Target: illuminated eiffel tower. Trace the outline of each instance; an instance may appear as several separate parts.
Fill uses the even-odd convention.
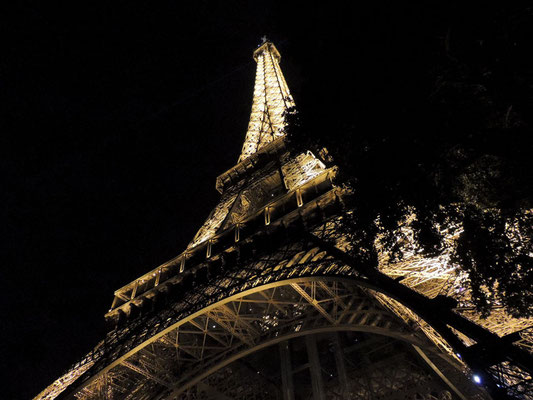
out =
[[[398,263],[390,263],[384,254],[378,271],[361,268],[345,251],[349,244],[338,228],[349,211],[350,193],[335,184],[336,167],[326,165],[312,153],[294,153],[284,139],[285,114],[294,104],[279,65],[281,55],[272,43],[265,41],[253,54],[257,67],[251,116],[239,163],[218,177],[215,184],[222,198],[184,252],[116,291],[106,319],[111,326],[107,335],[91,352],[35,398],[40,400],[63,399],[318,399],[448,399],[533,398],[531,387],[531,320],[513,319],[498,310],[488,320],[479,320],[470,304],[469,295],[462,285],[462,277],[448,266],[446,254],[429,259],[414,255]]]

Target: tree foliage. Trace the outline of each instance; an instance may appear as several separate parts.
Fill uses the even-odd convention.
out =
[[[533,10],[525,7],[502,7],[481,9],[449,7],[438,10],[401,11],[402,21],[394,21],[391,15],[376,15],[374,25],[342,25],[342,19],[354,18],[355,10],[346,10],[337,30],[322,33],[321,40],[305,46],[301,56],[305,61],[302,88],[298,101],[298,112],[289,115],[288,137],[296,148],[309,148],[340,167],[340,182],[354,190],[354,211],[346,228],[354,243],[355,255],[362,261],[377,266],[376,238],[393,257],[401,260],[405,251],[399,238],[408,216],[417,251],[433,256],[449,248],[452,262],[467,273],[473,302],[485,317],[494,305],[501,305],[514,316],[533,316],[533,290],[533,158],[530,144],[533,97],[533,66],[528,59],[533,33]],[[445,238],[454,231],[457,239],[451,244]],[[359,26],[360,32],[345,26]]]

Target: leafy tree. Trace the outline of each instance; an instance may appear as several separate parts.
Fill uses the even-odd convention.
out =
[[[437,11],[427,9],[401,10],[401,21],[391,22],[390,16],[377,15],[373,26],[356,31],[341,22],[338,29],[317,34],[322,39],[305,45],[299,56],[304,64],[301,93],[297,100],[299,113],[289,113],[288,137],[297,149],[311,148],[325,160],[341,167],[339,181],[354,191],[353,214],[349,215],[345,233],[352,238],[354,255],[362,262],[377,266],[376,239],[397,261],[405,255],[401,229],[409,218],[416,249],[430,256],[438,254],[451,245],[451,262],[467,273],[473,301],[478,311],[487,316],[494,305],[501,305],[514,316],[533,316],[533,158],[530,144],[533,95],[533,66],[528,58],[533,34],[533,10],[525,7],[500,7],[477,9],[443,8]],[[445,237],[454,229],[457,236],[452,245]],[[355,10],[346,10],[347,20],[355,15]],[[362,43],[361,37],[370,38],[371,43]]]

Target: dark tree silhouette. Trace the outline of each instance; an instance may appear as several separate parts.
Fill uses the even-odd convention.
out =
[[[338,28],[317,35],[322,39],[306,44],[299,55],[304,59],[303,82],[298,107],[289,117],[288,137],[298,149],[310,148],[323,159],[340,167],[339,183],[350,187],[354,193],[353,212],[345,229],[354,242],[355,255],[363,262],[377,265],[376,237],[395,260],[404,255],[400,228],[409,216],[417,250],[433,256],[451,245],[451,261],[468,274],[473,300],[478,310],[486,317],[494,305],[501,305],[514,316],[533,316],[533,290],[533,157],[530,143],[533,96],[533,66],[528,56],[533,43],[533,8],[501,6],[493,8],[463,8],[443,5],[440,9],[401,10],[402,21],[394,20],[395,10],[378,14],[372,22],[352,21],[358,10],[337,10]],[[458,238],[451,244],[444,239],[453,230]]]

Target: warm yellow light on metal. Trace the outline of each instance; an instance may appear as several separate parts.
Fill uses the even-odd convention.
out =
[[[392,262],[386,252],[381,252],[379,260],[379,270],[393,278],[402,278],[401,283],[430,298],[434,298],[439,295],[449,296],[457,300],[460,305],[459,313],[494,333],[504,336],[533,327],[533,318],[514,318],[510,315],[500,306],[496,304],[487,318],[481,318],[471,299],[472,294],[468,287],[467,277],[466,273],[459,271],[451,261],[451,253],[454,243],[462,229],[458,227],[447,235],[445,241],[449,248],[437,257],[428,257],[416,252],[414,245],[414,235],[409,225],[416,217],[413,215],[406,218],[405,226],[401,228],[402,236],[408,240],[403,244],[404,256],[401,261]],[[421,327],[434,342],[438,342],[434,334],[430,333],[426,327]],[[471,339],[465,337],[462,342],[467,342]],[[378,240],[376,247],[381,248]],[[400,316],[402,311],[397,310]]]
[[[271,219],[271,207],[265,207],[264,211],[265,221],[265,225],[270,225]]]
[[[302,193],[300,188],[299,188],[297,189],[296,190],[296,195],[297,205],[298,207],[302,207],[303,204]]]
[[[254,53],[254,58],[257,63],[256,76],[251,115],[245,140],[239,160],[239,162],[245,159],[256,152],[267,144],[284,135],[285,120],[284,115],[285,111],[294,105],[292,98],[279,65],[280,55],[278,51],[272,43],[266,42],[257,49]]]
[[[179,272],[182,273],[183,273],[185,268],[186,257],[184,254],[181,258],[180,263],[180,267]]]
[[[240,239],[240,224],[236,224],[235,227],[235,242],[237,243]]]
[[[139,281],[138,280],[135,284],[131,294],[131,299],[134,299],[136,294],[137,289],[139,285]]]
[[[126,392],[115,378],[131,373],[147,377],[147,388],[155,383],[173,389],[173,395],[178,395],[229,363],[275,343],[303,335],[349,330],[386,335],[412,343],[425,361],[432,364],[420,351],[430,340],[442,351],[461,361],[446,340],[429,324],[400,302],[380,292],[362,287],[345,274],[353,273],[352,268],[337,261],[319,247],[308,249],[296,242],[289,245],[286,255],[275,255],[269,264],[261,261],[259,272],[247,281],[247,289],[241,292],[234,288],[229,295],[183,318],[164,318],[171,324],[131,348],[89,380],[82,381],[83,388],[71,397],[86,400],[103,397],[114,398],[113,391],[117,388],[120,399]],[[276,222],[289,223],[294,216],[313,216],[312,211],[325,210],[346,190],[323,184],[335,175],[335,167],[328,168],[311,152],[288,156],[282,139],[285,125],[284,112],[294,105],[279,66],[280,54],[270,42],[266,42],[254,52],[257,68],[251,118],[238,165],[226,172],[219,188],[222,199],[204,223],[185,252],[116,291],[111,310],[112,318],[131,312],[133,303],[139,304],[143,298],[153,298],[161,292],[152,288],[165,285],[177,283],[176,268],[183,274],[186,262],[191,272],[195,270],[192,255],[198,250],[208,258],[218,256],[219,250],[234,251],[236,246],[230,245],[222,250],[223,239],[215,249],[212,244],[219,238],[226,238],[234,228],[234,242],[240,242],[241,226],[256,219],[263,210],[265,225],[270,226],[274,209]],[[453,297],[460,305],[455,311],[501,336],[522,330],[520,346],[533,349],[533,334],[531,328],[533,320],[516,319],[506,314],[503,308],[495,309],[489,318],[481,321],[473,306],[465,275],[457,272],[450,260],[450,250],[437,257],[426,257],[416,251],[409,225],[416,216],[412,215],[401,229],[401,243],[406,242],[405,258],[395,263],[377,242],[375,247],[380,249],[379,270],[430,299],[442,295]],[[95,363],[93,356],[99,357],[101,342],[86,363],[77,365],[38,396],[37,400],[52,400]],[[349,250],[354,243],[339,227],[346,217],[337,215],[316,226],[311,233],[319,237],[328,236],[338,249]],[[190,379],[179,373],[175,382],[169,381],[168,365],[185,364],[191,361],[190,355],[197,361],[218,360],[212,365],[200,364],[200,373]],[[155,348],[171,346],[172,362],[150,371],[147,367]],[[255,161],[264,155],[278,158],[279,164],[271,164],[272,170],[255,169]],[[213,346],[205,341],[208,336],[219,342],[223,332],[232,339],[223,346]],[[258,274],[271,274],[280,270],[284,280],[259,280]],[[474,344],[470,338],[452,328],[455,335],[467,346]],[[231,278],[215,282],[228,290],[234,284]],[[186,335],[197,335],[198,341],[191,342]],[[135,389],[128,396],[142,397]],[[241,232],[248,241],[249,228]],[[298,319],[284,320],[290,313]],[[328,277],[332,272],[339,274],[337,278]],[[448,239],[451,244],[455,239],[453,233]],[[325,186],[329,192],[317,191]],[[234,352],[228,351],[233,342]],[[307,194],[304,205],[303,190]],[[196,352],[189,351],[192,344]]]
[[[207,243],[206,257],[208,258],[211,257],[212,251],[212,242],[210,239]]]
[[[153,286],[158,286],[159,284],[160,279],[162,270],[160,269],[157,271],[155,285]]]

